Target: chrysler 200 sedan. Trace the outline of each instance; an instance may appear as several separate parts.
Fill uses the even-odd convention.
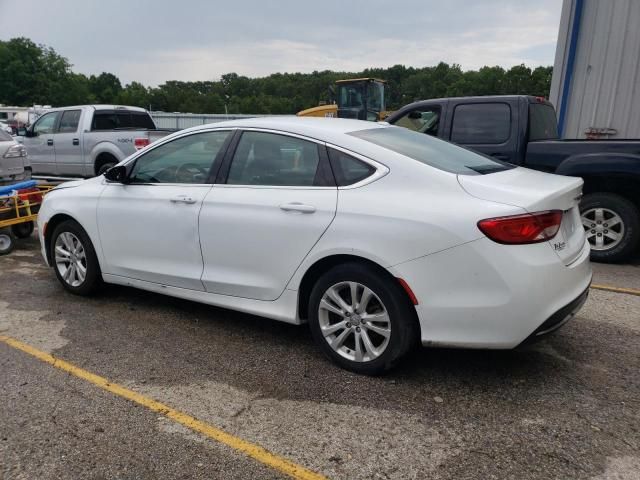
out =
[[[66,290],[79,295],[90,295],[104,282],[130,286],[297,324],[309,323],[313,336],[325,354],[340,366],[360,373],[375,374],[389,368],[419,341],[424,345],[508,349],[561,327],[584,304],[591,279],[588,248],[578,209],[583,180],[521,169],[404,128],[352,120],[290,117],[223,122],[180,131],[139,151],[98,178],[62,184],[48,194],[37,219],[43,255]]]

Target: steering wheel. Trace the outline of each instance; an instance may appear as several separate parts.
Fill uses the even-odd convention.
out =
[[[177,167],[175,173],[175,181],[178,183],[203,183],[207,179],[208,175],[208,170],[195,163],[186,163]]]

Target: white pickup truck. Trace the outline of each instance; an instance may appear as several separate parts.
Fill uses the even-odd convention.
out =
[[[31,162],[34,175],[73,177],[92,177],[101,174],[137,150],[173,131],[157,129],[148,111],[138,107],[107,105],[87,105],[51,109],[38,118],[28,129],[18,129],[18,140],[25,145]]]

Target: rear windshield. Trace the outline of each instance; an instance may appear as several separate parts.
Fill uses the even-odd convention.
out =
[[[554,139],[558,139],[557,121],[555,111],[552,106],[544,104],[529,104],[529,140],[532,141]]]
[[[99,111],[95,112],[92,123],[92,130],[104,130],[127,129],[155,129],[155,126],[149,114],[145,112],[119,110],[117,111]]]
[[[13,140],[12,136],[10,135],[6,132],[2,130],[0,130],[0,141],[8,141]]]
[[[386,128],[377,128],[351,132],[349,135],[365,140],[438,169],[457,174],[470,175],[492,173],[514,168],[512,165],[481,155],[436,138],[400,127],[390,127]]]

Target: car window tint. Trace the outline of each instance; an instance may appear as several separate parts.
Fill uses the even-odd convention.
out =
[[[38,119],[34,125],[33,131],[36,135],[53,133],[57,119],[59,115],[59,112],[52,112],[45,114]]]
[[[480,103],[476,104],[464,104],[455,106],[451,136],[451,141],[462,144],[498,144],[503,143],[509,138],[511,126],[511,114],[509,105],[504,103]]]
[[[336,180],[337,186],[348,186],[359,182],[367,178],[375,172],[375,168],[372,166],[343,152],[329,148],[329,156],[331,164]]]
[[[69,110],[64,112],[63,111],[58,130],[59,133],[73,133],[77,131],[80,118],[81,114],[81,110]]]
[[[149,114],[145,112],[137,112],[131,111],[131,125],[133,128],[152,129],[156,129],[155,125]]]
[[[317,143],[283,135],[259,132],[244,132],[239,142],[230,167],[227,183],[239,185],[303,186],[312,186],[316,184],[316,177],[320,160]]]
[[[469,175],[494,173],[516,167],[498,160],[492,159],[445,141],[426,135],[421,134],[404,128],[389,126],[351,132],[348,134],[420,162],[441,170],[458,174],[465,174]]]
[[[198,133],[179,138],[152,149],[140,156],[136,161],[130,175],[130,183],[177,183],[200,184],[209,182],[209,174],[214,160],[220,151],[231,131],[215,131]]]
[[[559,138],[557,124],[556,112],[552,106],[544,104],[529,104],[529,140],[531,141],[553,139]]]
[[[102,112],[98,111],[94,113],[92,124],[92,130],[112,130],[118,128],[118,120],[115,112],[105,111]]]
[[[440,119],[440,107],[423,107],[421,108],[417,108],[408,112],[394,122],[394,125],[400,126],[421,133],[425,133],[433,136],[437,136]]]

